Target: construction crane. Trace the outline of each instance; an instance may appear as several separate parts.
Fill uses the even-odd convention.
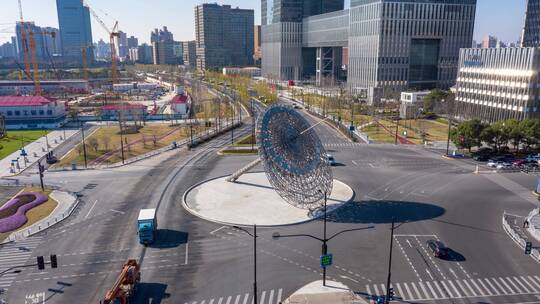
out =
[[[111,303],[127,304],[134,295],[137,285],[140,281],[141,274],[140,273],[140,266],[136,260],[130,259],[123,265],[122,270],[115,283],[111,289],[107,291],[103,304],[113,304]]]
[[[118,29],[118,22],[116,21],[111,31],[108,27],[94,10],[86,2],[86,5],[96,21],[103,27],[109,35],[110,40],[111,56],[111,87],[118,82],[117,69],[116,47],[115,38],[119,36]],[[83,0],[80,1],[85,4]]]

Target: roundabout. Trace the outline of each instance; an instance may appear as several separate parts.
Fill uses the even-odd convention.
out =
[[[187,211],[194,215],[209,221],[229,225],[246,226],[256,224],[260,226],[278,226],[291,225],[310,221],[323,215],[320,205],[313,209],[303,209],[293,206],[282,198],[271,185],[264,172],[243,174],[237,181],[233,183],[227,181],[228,176],[208,180],[193,187],[184,193],[183,205]],[[354,191],[347,185],[340,181],[334,179],[332,192],[327,201],[329,213],[349,202],[354,198]]]

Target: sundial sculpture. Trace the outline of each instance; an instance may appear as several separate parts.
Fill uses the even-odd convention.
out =
[[[281,197],[290,204],[303,209],[312,209],[318,207],[325,194],[330,195],[333,184],[333,178],[326,152],[319,138],[308,121],[296,111],[290,107],[282,105],[276,105],[268,108],[257,120],[257,143],[259,150],[259,158],[229,177],[227,181],[234,182],[243,174],[248,171],[262,161],[265,173],[270,183]]]

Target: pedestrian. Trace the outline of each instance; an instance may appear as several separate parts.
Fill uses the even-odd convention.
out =
[[[523,228],[529,228],[529,224],[528,220],[525,220],[523,226]]]

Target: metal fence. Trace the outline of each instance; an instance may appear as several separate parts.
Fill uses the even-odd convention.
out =
[[[520,248],[525,249],[526,244],[526,240],[523,238],[517,233],[512,228],[508,223],[505,216],[506,212],[503,214],[502,221],[503,227],[504,229],[507,233],[520,247]],[[537,249],[532,249],[530,256],[536,260],[536,261],[540,262],[540,251]],[[527,219],[530,223],[530,219],[534,214],[538,214],[539,210],[538,208],[537,208],[532,211],[528,215]]]

